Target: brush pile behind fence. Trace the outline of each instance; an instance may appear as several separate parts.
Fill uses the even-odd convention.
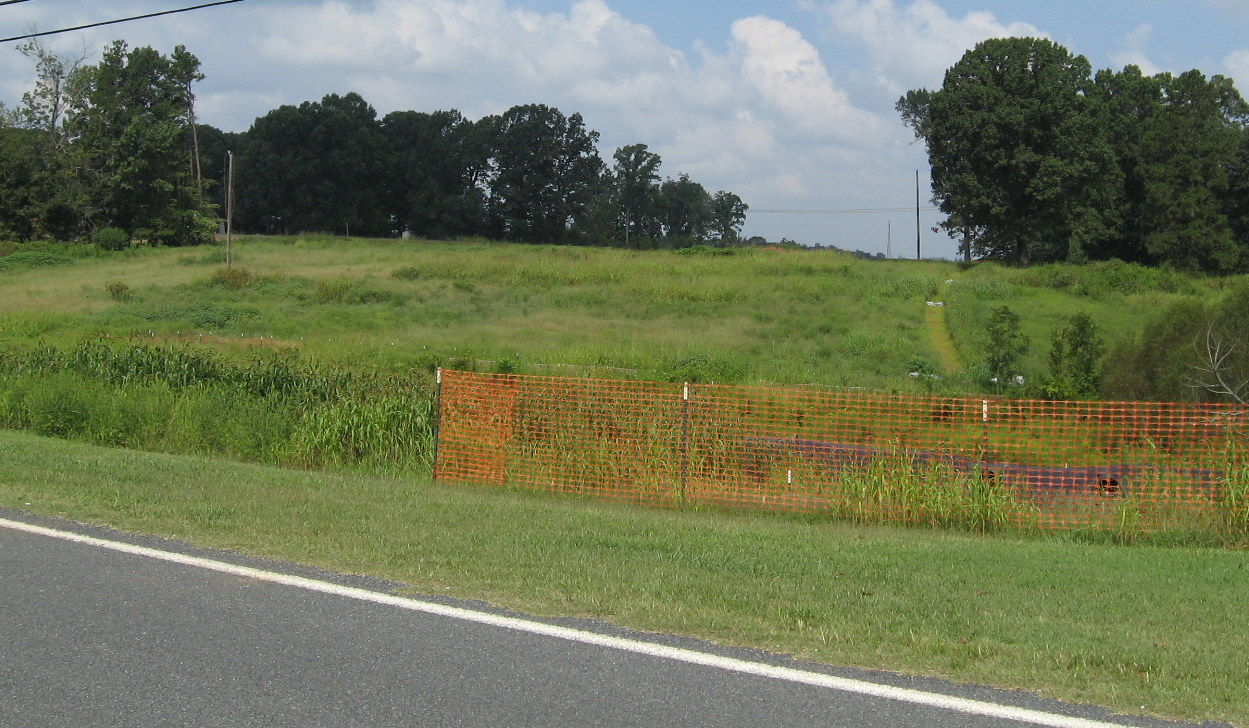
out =
[[[440,420],[435,477],[444,481],[508,485],[656,505],[728,507],[828,514],[858,523],[933,525],[987,531],[1007,528],[1028,530],[1091,529],[1124,535],[1173,531],[1243,535],[1249,527],[1249,461],[1244,444],[1249,425],[1249,408],[1225,405],[1037,401],[905,395],[792,388],[663,383],[445,372],[441,373]]]

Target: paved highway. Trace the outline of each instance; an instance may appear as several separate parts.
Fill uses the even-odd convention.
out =
[[[477,603],[396,596],[396,584],[189,548],[186,544],[139,538],[0,509],[0,725],[9,728],[80,726],[102,727],[441,726],[903,727],[913,726],[1102,728],[1107,725],[1178,726],[1183,724],[1119,717],[1094,707],[1066,705],[1025,694],[806,664],[758,651],[727,649],[689,639],[634,633],[590,621],[529,619]]]

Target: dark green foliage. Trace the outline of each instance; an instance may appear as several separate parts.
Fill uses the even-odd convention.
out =
[[[603,163],[595,149],[598,132],[586,129],[581,114],[565,115],[557,109],[541,104],[530,104],[511,108],[501,116],[482,120],[492,139],[489,210],[494,233],[503,239],[527,242],[560,243],[566,240],[570,226],[584,215],[598,191]]]
[[[388,114],[381,122],[383,144],[386,151],[387,209],[401,224],[401,228],[416,237],[433,239],[454,237],[479,232],[485,223],[485,191],[483,187],[489,154],[489,140],[478,126],[454,110],[429,113],[401,111]]]
[[[105,52],[99,64],[81,69],[65,126],[84,170],[87,206],[98,224],[118,227],[151,243],[175,245],[200,244],[210,240],[216,221],[197,179],[190,136],[193,113],[192,83],[201,79],[198,60],[179,45],[168,58],[149,47],[129,49],[123,41],[115,41]]]
[[[1045,39],[1013,38],[984,41],[948,70],[941,89],[909,91],[896,105],[902,118],[928,146],[935,198],[947,217],[943,227],[970,240],[970,253],[1022,265],[1051,261],[1120,260],[1221,274],[1249,268],[1249,125],[1249,108],[1228,79],[1193,71],[1147,77],[1134,65],[1117,72],[1104,70],[1091,79],[1088,61]]]
[[[1196,70],[1174,77],[1164,73],[1159,78],[1165,103],[1145,122],[1139,171],[1144,189],[1143,221],[1145,249],[1154,260],[1182,269],[1226,273],[1244,268],[1241,261],[1248,240],[1236,241],[1226,213],[1226,201],[1230,185],[1229,168],[1246,133],[1249,109],[1229,80],[1218,75],[1208,80]]]
[[[899,112],[928,146],[935,195],[941,210],[949,216],[946,229],[971,231],[974,254],[1025,265],[1052,260],[1083,260],[1086,250],[1097,247],[1115,223],[1106,217],[1121,179],[1103,128],[1095,120],[1087,94],[1091,69],[1087,60],[1046,39],[1008,38],[983,41],[949,69],[939,91],[912,91],[898,103]]]
[[[1203,401],[1224,402],[1249,400],[1249,329],[1249,321],[1243,313],[1249,309],[1249,285],[1241,283],[1229,291],[1219,300],[1207,306],[1195,300],[1175,303],[1150,321],[1138,336],[1119,342],[1108,357],[1102,392],[1105,398],[1169,401]]]
[[[432,400],[428,383],[319,367],[290,356],[255,356],[244,362],[225,359],[209,350],[190,347],[118,346],[86,341],[71,352],[42,347],[27,354],[0,351],[0,426],[104,444],[177,452],[212,453],[265,462],[309,467],[340,466],[418,470],[428,468],[432,447]]]
[[[1249,308],[1249,285],[1242,283],[1227,292],[1221,299],[1206,306],[1195,300],[1180,302],[1169,307],[1147,324],[1139,336],[1119,342],[1107,359],[1106,377],[1102,389],[1106,398],[1170,401],[1243,401],[1249,397],[1249,322],[1244,313]]]
[[[1198,394],[1184,383],[1193,375],[1191,367],[1195,360],[1195,337],[1206,325],[1209,313],[1199,301],[1191,300],[1171,305],[1151,321],[1138,336],[1118,342],[1107,357],[1102,392],[1105,399],[1168,401],[1192,401]]]
[[[112,251],[120,251],[129,248],[131,243],[130,235],[126,231],[116,227],[105,227],[96,231],[94,235],[96,244],[103,250]]]
[[[325,95],[320,101],[282,106],[257,119],[245,134],[226,133],[196,122],[192,85],[203,79],[197,59],[180,45],[167,57],[149,47],[132,48],[116,40],[93,67],[66,60],[33,43],[20,49],[35,61],[37,81],[19,111],[0,110],[0,236],[24,242],[41,237],[72,240],[101,227],[121,228],[134,240],[151,244],[180,245],[210,243],[224,213],[228,156],[234,152],[236,206],[232,219],[235,230],[262,233],[315,233],[377,237],[404,235],[424,239],[486,238],[536,242],[654,246],[735,241],[747,208],[734,194],[724,193],[713,212],[713,199],[686,175],[659,185],[659,157],[640,143],[619,149],[616,168],[606,175],[596,147],[598,132],[587,129],[581,116],[540,104],[517,105],[501,115],[471,121],[456,111],[395,111],[382,119],[358,93]]]
[[[236,163],[236,222],[240,229],[269,233],[315,231],[382,237],[393,233],[379,182],[383,179],[382,137],[374,109],[355,92],[344,95],[329,94],[320,101],[281,107],[256,120],[245,136],[242,153]]]
[[[1020,372],[1019,366],[1022,358],[1029,348],[1029,341],[1021,329],[1019,316],[1008,307],[1004,305],[993,310],[986,325],[985,366],[997,389],[1005,388]]]
[[[22,268],[38,268],[73,264],[75,260],[71,258],[46,252],[34,251],[20,251],[0,258],[0,271]]]
[[[1101,362],[1105,347],[1098,333],[1096,325],[1087,313],[1081,312],[1067,318],[1065,325],[1058,327],[1052,333],[1049,360],[1050,374],[1041,388],[1045,396],[1052,399],[1095,399],[1099,391],[1101,376]]]
[[[661,164],[660,156],[649,151],[646,144],[636,144],[620,148],[614,154],[615,163],[609,175],[610,196],[617,213],[617,234],[613,236],[628,246],[640,246],[646,241],[655,241],[661,238],[659,169]]]
[[[708,225],[711,235],[721,245],[728,245],[738,242],[740,238],[740,230],[745,221],[748,206],[736,194],[722,190],[717,192],[711,201]]]
[[[676,179],[668,179],[660,186],[660,197],[661,219],[667,235],[675,247],[704,243],[710,231],[712,211],[712,197],[702,185],[690,179],[689,175],[682,174]]]

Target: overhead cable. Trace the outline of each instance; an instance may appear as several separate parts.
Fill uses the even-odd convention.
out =
[[[38,32],[0,39],[0,43],[8,42],[81,30],[127,22],[192,11],[212,7],[240,2],[244,0],[218,0],[218,1],[177,9],[157,12],[112,20],[99,22],[55,30]],[[23,2],[27,0],[5,0],[4,4],[9,4],[15,2]]]
[[[906,212],[913,212],[917,209],[913,206],[908,207],[855,208],[819,209],[751,209],[750,213],[806,214],[854,214]],[[933,211],[939,209],[935,207],[921,207],[922,211]]]

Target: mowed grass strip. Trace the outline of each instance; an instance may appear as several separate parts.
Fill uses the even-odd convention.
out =
[[[217,547],[394,579],[412,585],[414,591],[480,598],[527,613],[597,617],[639,629],[679,633],[784,652],[826,663],[898,670],[1037,691],[1049,696],[1168,717],[1230,720],[1249,726],[1249,645],[1244,618],[1249,582],[1249,552],[1107,546],[1040,540],[977,537],[939,532],[856,528],[808,519],[636,509],[509,491],[439,486],[422,479],[407,481],[276,469],[221,460],[108,449],[0,430],[0,505]]]

